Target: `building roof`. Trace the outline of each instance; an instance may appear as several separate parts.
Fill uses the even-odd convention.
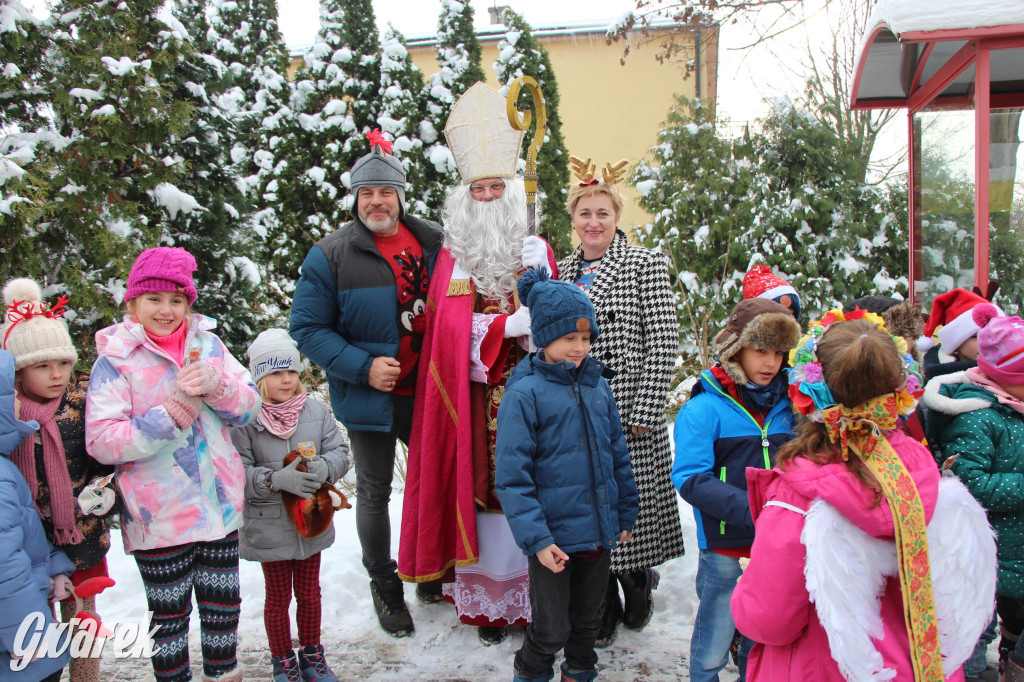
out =
[[[943,89],[940,99],[952,102],[970,95],[975,78],[975,66],[958,69],[962,62],[972,56],[977,40],[991,48],[991,90],[995,102],[1001,95],[1014,96],[1024,93],[1024,2],[995,2],[988,0],[878,0],[856,58],[856,71],[850,97],[853,108],[885,108],[910,106],[915,93],[937,74],[958,72]]]

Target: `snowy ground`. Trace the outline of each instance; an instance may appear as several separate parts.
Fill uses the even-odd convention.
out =
[[[336,515],[337,540],[333,547],[323,553],[321,580],[323,595],[323,642],[331,664],[341,680],[447,680],[511,679],[513,654],[522,641],[522,629],[514,628],[509,638],[498,647],[481,646],[474,629],[460,624],[450,604],[422,605],[416,602],[412,586],[406,586],[407,600],[417,629],[413,638],[392,639],[379,628],[373,610],[367,578],[361,564],[353,510],[344,510]],[[661,585],[655,593],[655,614],[645,631],[637,633],[620,628],[613,646],[599,651],[601,679],[613,682],[687,679],[689,640],[695,613],[696,536],[692,512],[680,501],[687,555],[661,566]],[[270,660],[263,623],[264,581],[258,563],[241,561],[242,621],[239,630],[239,657],[247,680],[270,680]],[[110,573],[118,584],[98,597],[100,613],[105,623],[141,621],[147,609],[142,584],[133,559],[124,555],[119,534],[115,537],[108,558]],[[114,659],[111,651],[105,651],[102,678],[105,682],[148,680],[153,676],[148,661]],[[195,679],[201,676],[198,612],[193,610],[190,645]],[[403,493],[397,488],[392,498],[393,551],[396,556]],[[737,679],[734,667],[721,675],[723,682]]]
[[[323,594],[323,641],[333,668],[341,680],[450,680],[511,679],[513,654],[522,641],[522,629],[514,629],[509,639],[496,647],[485,647],[478,642],[475,629],[460,624],[451,604],[423,605],[416,602],[412,586],[406,587],[407,599],[417,630],[412,638],[394,639],[385,634],[376,623],[356,536],[354,512],[346,510],[336,515],[337,541],[323,556],[321,579]],[[661,587],[655,592],[655,614],[649,626],[639,634],[620,628],[615,644],[599,652],[601,679],[611,682],[687,679],[689,639],[696,607],[694,584],[696,568],[696,540],[692,514],[686,504],[679,504],[688,554],[661,567]],[[270,661],[262,619],[264,591],[263,575],[257,563],[241,562],[242,620],[239,631],[239,658],[245,670],[245,680],[270,680]],[[99,610],[105,623],[140,621],[146,608],[141,581],[133,560],[124,555],[118,535],[108,556],[111,576],[119,583],[99,597]],[[106,651],[102,676],[104,682],[153,679],[148,661],[116,660]],[[197,680],[201,676],[198,613],[193,611],[191,634],[193,670]],[[396,555],[402,491],[396,490],[391,504]],[[736,680],[735,670],[727,669],[721,680]]]

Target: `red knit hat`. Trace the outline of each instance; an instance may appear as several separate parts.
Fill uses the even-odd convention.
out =
[[[986,303],[977,306],[972,312],[973,320],[978,327],[978,368],[987,376],[1004,386],[1024,386],[1024,322],[1018,317],[1004,317],[996,306]]]
[[[919,350],[926,351],[935,345],[933,336],[937,336],[944,352],[950,354],[957,350],[963,343],[978,334],[979,328],[972,316],[972,312],[975,307],[990,302],[979,295],[965,289],[957,288],[934,298],[931,312],[926,324],[924,335],[916,341]],[[998,314],[1003,315],[1001,309]]]
[[[758,298],[768,299],[779,303],[789,309],[795,318],[799,319],[800,309],[800,299],[795,289],[784,280],[773,273],[767,265],[756,265],[745,274],[742,284],[743,300]]]

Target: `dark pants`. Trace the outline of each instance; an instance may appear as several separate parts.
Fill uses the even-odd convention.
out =
[[[356,472],[356,518],[357,532],[362,550],[362,562],[371,580],[386,579],[395,575],[397,565],[391,556],[391,523],[388,509],[391,493],[395,459],[396,441],[400,440],[408,446],[410,436],[413,406],[413,397],[392,395],[393,413],[392,429],[387,432],[349,430],[348,434]]]
[[[526,631],[522,647],[515,654],[514,664],[516,673],[525,678],[539,677],[552,671],[556,654],[564,647],[566,669],[576,671],[595,670],[598,659],[594,647],[600,624],[599,612],[608,584],[611,558],[609,551],[602,551],[595,558],[592,553],[573,553],[561,573],[554,573],[542,565],[535,556],[529,557],[529,584],[532,620]]]
[[[223,539],[148,550],[137,550],[134,554],[145,588],[149,608],[153,613],[152,625],[161,627],[155,637],[155,651],[152,661],[157,682],[182,682],[193,679],[189,666],[188,631],[194,589],[200,614],[201,634],[204,673],[212,678],[236,669],[237,629],[240,611],[238,533],[234,532]]]
[[[296,617],[300,647],[320,645],[321,631],[321,592],[319,579],[321,556],[319,552],[305,559],[267,562],[261,564],[265,579],[266,592],[264,612],[264,621],[272,656],[286,657],[292,649],[289,609],[293,592],[296,600]]]

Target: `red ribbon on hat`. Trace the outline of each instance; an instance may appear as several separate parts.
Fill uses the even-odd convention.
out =
[[[587,182],[580,182],[578,186],[583,187],[598,185],[600,183],[599,179],[595,178]]]
[[[37,308],[27,300],[16,300],[7,306],[8,311],[6,315],[7,321],[11,323],[8,327],[4,337],[2,346],[5,350],[9,334],[17,323],[25,321],[33,317],[40,316],[51,319],[57,319],[63,316],[66,311],[66,305],[69,301],[69,297],[61,295],[55,304],[40,304]]]
[[[392,149],[392,143],[385,139],[384,135],[379,128],[376,128],[367,133],[366,137],[371,146],[371,152],[374,146],[379,146],[384,153],[389,154],[393,154]]]

